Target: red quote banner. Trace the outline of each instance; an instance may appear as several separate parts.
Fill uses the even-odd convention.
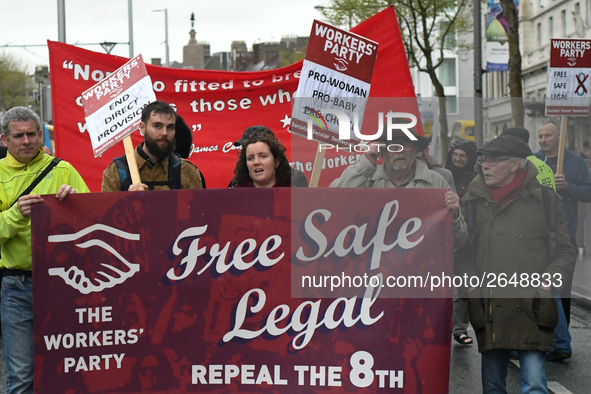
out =
[[[193,131],[193,147],[190,159],[203,172],[209,188],[225,188],[233,177],[237,154],[233,142],[239,139],[246,128],[253,125],[264,125],[270,128],[287,147],[291,162],[309,178],[318,144],[298,137],[297,147],[292,146],[291,136],[288,131],[294,92],[298,89],[302,61],[281,69],[252,72],[235,72],[177,69],[146,65],[157,99],[171,103]],[[71,163],[81,174],[92,191],[99,191],[103,171],[114,158],[124,154],[123,146],[115,146],[94,160],[91,143],[87,134],[81,98],[83,92],[127,62],[127,58],[93,52],[62,43],[49,41],[54,132],[57,156]],[[379,47],[369,97],[416,97],[393,6],[389,7],[354,28],[352,32],[379,43]],[[326,186],[357,158],[355,154],[328,152],[323,165],[325,170],[320,179],[320,186]],[[135,146],[143,140],[138,132],[131,134]]]
[[[397,245],[379,256],[382,264],[418,263],[422,275],[435,268],[452,273],[451,219],[442,202],[440,189],[385,190],[347,189],[233,189],[229,190],[165,191],[71,195],[63,204],[52,198],[34,208],[32,220],[35,326],[35,389],[40,392],[313,392],[354,392],[447,393],[448,386],[452,307],[451,293],[448,298],[383,298],[374,291],[358,287],[354,295],[341,295],[337,290],[330,296],[294,298],[293,266],[302,263],[301,255],[319,250],[319,240],[310,223],[334,246],[344,241],[342,234],[356,228],[363,244],[374,243],[366,251],[342,260],[348,265],[355,263],[374,274],[370,263],[383,242]],[[349,203],[365,199],[373,202],[352,209]],[[400,241],[402,232],[414,246]],[[387,208],[397,204],[396,215]],[[334,254],[326,258],[339,262]]]

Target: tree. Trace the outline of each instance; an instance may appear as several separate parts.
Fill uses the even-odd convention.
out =
[[[319,6],[316,7],[331,24],[349,29],[370,16],[378,10],[387,6],[386,1],[374,1],[352,0],[331,0],[332,5],[327,7]]]
[[[330,23],[341,26],[350,21],[351,25],[367,18],[381,8],[394,5],[402,35],[403,41],[408,59],[420,71],[428,74],[435,90],[435,95],[440,98],[439,103],[439,119],[443,153],[447,152],[449,144],[447,116],[444,87],[436,70],[443,64],[445,51],[455,51],[464,44],[455,42],[456,34],[468,31],[471,26],[470,21],[471,15],[466,11],[467,5],[472,3],[467,0],[338,0],[331,0],[332,5],[322,9],[323,14]]]
[[[293,49],[289,48],[280,50],[280,59],[281,59],[279,67],[285,67],[304,59],[306,51],[306,47],[299,47],[301,48]]]
[[[508,25],[507,32],[509,47],[509,58],[508,62],[509,80],[509,90],[511,99],[513,123],[516,127],[523,127],[525,110],[523,100],[523,88],[521,70],[522,72],[522,59],[519,46],[519,25],[517,11],[514,0],[501,0],[504,15]]]
[[[31,97],[26,94],[30,92],[34,89],[34,84],[31,78],[26,72],[26,68],[20,60],[8,54],[2,53],[0,57],[0,112],[3,112],[15,106],[26,106],[32,102]]]

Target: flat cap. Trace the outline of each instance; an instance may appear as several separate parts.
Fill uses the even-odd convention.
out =
[[[531,149],[529,147],[521,138],[511,135],[502,135],[485,144],[475,153],[478,155],[503,156],[510,156],[524,158],[532,155]]]

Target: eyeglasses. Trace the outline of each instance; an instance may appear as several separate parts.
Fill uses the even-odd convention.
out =
[[[490,167],[494,167],[496,166],[500,163],[504,161],[508,161],[512,159],[511,158],[505,157],[495,157],[497,158],[482,157],[477,160],[477,164],[478,166],[482,166],[486,161]]]

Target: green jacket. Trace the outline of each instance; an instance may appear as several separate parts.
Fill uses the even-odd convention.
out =
[[[495,349],[532,350],[553,351],[553,330],[558,321],[557,306],[551,292],[539,288],[539,284],[527,287],[525,278],[532,280],[534,274],[549,274],[553,293],[557,293],[566,282],[574,267],[575,251],[569,239],[560,198],[556,198],[556,237],[555,258],[550,260],[548,244],[550,235],[540,183],[536,179],[537,171],[535,165],[528,161],[525,168],[528,173],[517,197],[503,206],[491,199],[481,174],[472,181],[463,199],[464,216],[468,215],[466,201],[476,200],[475,225],[468,242],[455,251],[455,270],[457,276],[484,278],[484,285],[469,293],[469,316],[477,336],[479,352]],[[497,281],[504,273],[506,281]],[[508,283],[516,273],[514,284]]]
[[[27,270],[32,270],[31,233],[30,219],[22,216],[15,202],[22,193],[54,158],[45,154],[40,149],[40,153],[27,164],[20,163],[9,154],[4,159],[0,160],[0,244],[2,248],[2,257],[0,261],[0,266],[4,268]],[[63,184],[71,185],[78,193],[87,193],[89,190],[82,178],[72,165],[64,161],[60,161],[58,165],[34,188],[31,194],[55,194]]]

